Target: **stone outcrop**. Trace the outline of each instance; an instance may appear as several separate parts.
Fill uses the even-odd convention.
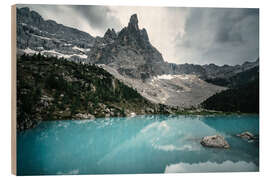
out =
[[[200,143],[204,146],[206,147],[219,148],[223,148],[227,149],[231,147],[230,146],[226,140],[225,140],[223,136],[219,135],[212,135],[214,136],[209,136],[203,137]]]
[[[247,131],[245,132],[240,133],[242,134],[240,134],[235,135],[244,139],[251,140],[255,139],[255,136],[251,133]]]
[[[130,20],[128,25],[128,29],[131,31],[135,31],[135,32],[139,30],[138,23],[138,21],[137,14],[133,14],[130,18]]]
[[[109,42],[115,40],[117,37],[117,35],[114,29],[113,28],[111,29],[109,28],[106,32],[104,36],[104,39]]]

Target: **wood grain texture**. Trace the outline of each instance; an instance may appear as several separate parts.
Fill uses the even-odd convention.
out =
[[[11,125],[11,170],[12,174],[16,175],[17,159],[16,154],[17,150],[16,141],[16,5],[12,5],[14,6],[11,6],[11,59],[11,74],[11,100]]]

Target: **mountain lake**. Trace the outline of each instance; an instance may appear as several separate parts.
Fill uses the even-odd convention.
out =
[[[91,120],[44,121],[35,128],[17,133],[17,175],[83,174],[103,174],[136,173],[153,173],[208,172],[226,172],[259,171],[259,141],[247,141],[235,135],[247,131],[259,136],[259,115],[210,115],[206,116],[194,115],[147,115],[140,116],[120,118],[100,118]],[[208,148],[201,145],[200,140],[205,136],[215,135],[218,134],[222,135],[230,145],[229,149]]]

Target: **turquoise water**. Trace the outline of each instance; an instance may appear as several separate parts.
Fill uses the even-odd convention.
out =
[[[257,135],[259,134],[259,117],[255,115],[247,115],[239,116],[235,115],[227,116],[175,116],[155,115],[153,116],[138,116],[130,118],[102,118],[94,120],[81,120],[59,121],[43,122],[35,128],[17,134],[17,175],[65,174],[108,174],[115,173],[163,173],[186,172],[220,172],[243,171],[259,171],[259,141],[249,142],[234,135],[245,131],[249,131]],[[222,134],[231,146],[229,150],[222,149],[208,148],[201,146],[200,141],[201,137],[218,134]]]

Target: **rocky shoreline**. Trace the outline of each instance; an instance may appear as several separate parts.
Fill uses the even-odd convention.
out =
[[[121,117],[133,117],[139,115],[153,115],[158,114],[185,115],[201,115],[205,116],[210,115],[237,115],[249,115],[251,114],[236,112],[225,112],[217,111],[202,109],[185,109],[178,107],[173,107],[167,106],[160,104],[156,105],[155,108],[146,108],[146,109],[136,113],[127,109],[122,112],[124,113],[117,112],[116,113],[114,108],[109,108],[105,105],[104,104],[100,104],[101,107],[103,107],[103,112],[97,116],[94,115],[87,112],[82,112],[75,114],[75,115],[68,118],[64,118],[60,116],[58,116],[58,118],[51,119],[47,119],[43,117],[39,114],[36,114],[34,118],[27,117],[24,122],[23,124],[17,124],[17,129],[18,131],[22,131],[36,127],[40,122],[44,121],[65,120],[95,120],[99,118]],[[249,135],[249,133],[244,132],[235,136],[250,140],[254,139],[254,135],[250,136]],[[63,114],[62,110],[61,112],[60,110],[59,115]],[[250,138],[246,138],[248,135],[249,137]]]

